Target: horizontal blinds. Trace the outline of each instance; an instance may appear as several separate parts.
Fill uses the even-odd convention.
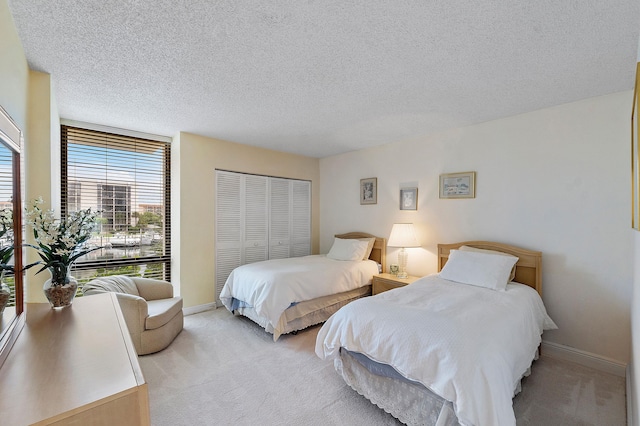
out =
[[[79,259],[75,268],[103,269],[106,276],[121,272],[128,275],[140,275],[145,273],[146,267],[133,267],[153,262],[165,262],[163,273],[168,279],[170,251],[170,148],[168,143],[63,125],[61,129],[62,161],[62,211],[63,215],[82,209],[90,208],[100,212],[96,232],[89,245],[105,247]]]
[[[12,209],[13,205],[13,152],[4,145],[0,143],[0,209]]]
[[[0,210],[13,210],[13,152],[2,143],[0,143]],[[16,298],[13,274],[9,273],[4,280],[9,287],[11,292],[7,306],[15,306],[16,302]],[[13,243],[13,232],[9,232],[0,239],[0,246],[7,246]],[[10,264],[14,262],[14,256],[9,261]],[[0,319],[2,317],[0,313]]]

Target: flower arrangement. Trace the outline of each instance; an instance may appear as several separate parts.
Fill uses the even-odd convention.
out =
[[[97,220],[98,213],[87,209],[71,213],[65,219],[56,219],[53,210],[43,210],[40,206],[43,202],[42,197],[31,202],[31,208],[26,213],[27,223],[32,226],[35,240],[37,245],[25,244],[37,250],[41,260],[29,266],[41,264],[42,268],[35,273],[39,273],[48,268],[51,273],[52,286],[63,285],[68,282],[68,270],[72,263],[82,256],[103,247],[85,248],[84,243],[90,239]]]

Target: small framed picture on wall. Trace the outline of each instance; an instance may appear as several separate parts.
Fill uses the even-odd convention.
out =
[[[377,178],[368,178],[360,180],[360,205],[373,204],[377,204]]]
[[[417,210],[417,204],[418,188],[401,188],[400,191],[400,210]]]
[[[475,190],[476,172],[464,172],[460,173],[440,174],[439,191],[439,198],[444,199],[469,198],[475,198]]]

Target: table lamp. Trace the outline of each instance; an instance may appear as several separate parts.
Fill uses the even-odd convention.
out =
[[[399,271],[397,277],[400,278],[407,278],[408,276],[406,269],[408,258],[408,254],[405,249],[409,247],[419,247],[420,244],[415,234],[415,230],[412,223],[397,223],[393,225],[387,245],[390,247],[400,247],[401,249],[398,255],[398,259]]]

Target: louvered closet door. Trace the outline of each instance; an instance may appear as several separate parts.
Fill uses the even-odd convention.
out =
[[[223,286],[232,270],[244,264],[266,260],[308,255],[311,251],[311,182],[220,171],[216,171],[215,264],[216,269],[215,286],[216,305],[220,305],[219,296]]]
[[[291,180],[292,200],[292,206],[291,219],[292,223],[291,230],[291,257],[311,255],[311,182],[305,181]]]
[[[215,300],[218,305],[220,293],[231,271],[242,264],[242,217],[241,213],[242,207],[242,175],[226,172],[216,171],[215,242]]]
[[[242,262],[244,264],[267,260],[268,256],[268,200],[267,196],[268,186],[268,178],[263,176],[244,175],[244,234],[243,239],[244,250]]]
[[[273,259],[286,258],[290,257],[290,225],[291,221],[290,216],[291,203],[290,186],[291,181],[287,179],[270,178],[269,183],[270,216],[269,221],[269,259]]]

